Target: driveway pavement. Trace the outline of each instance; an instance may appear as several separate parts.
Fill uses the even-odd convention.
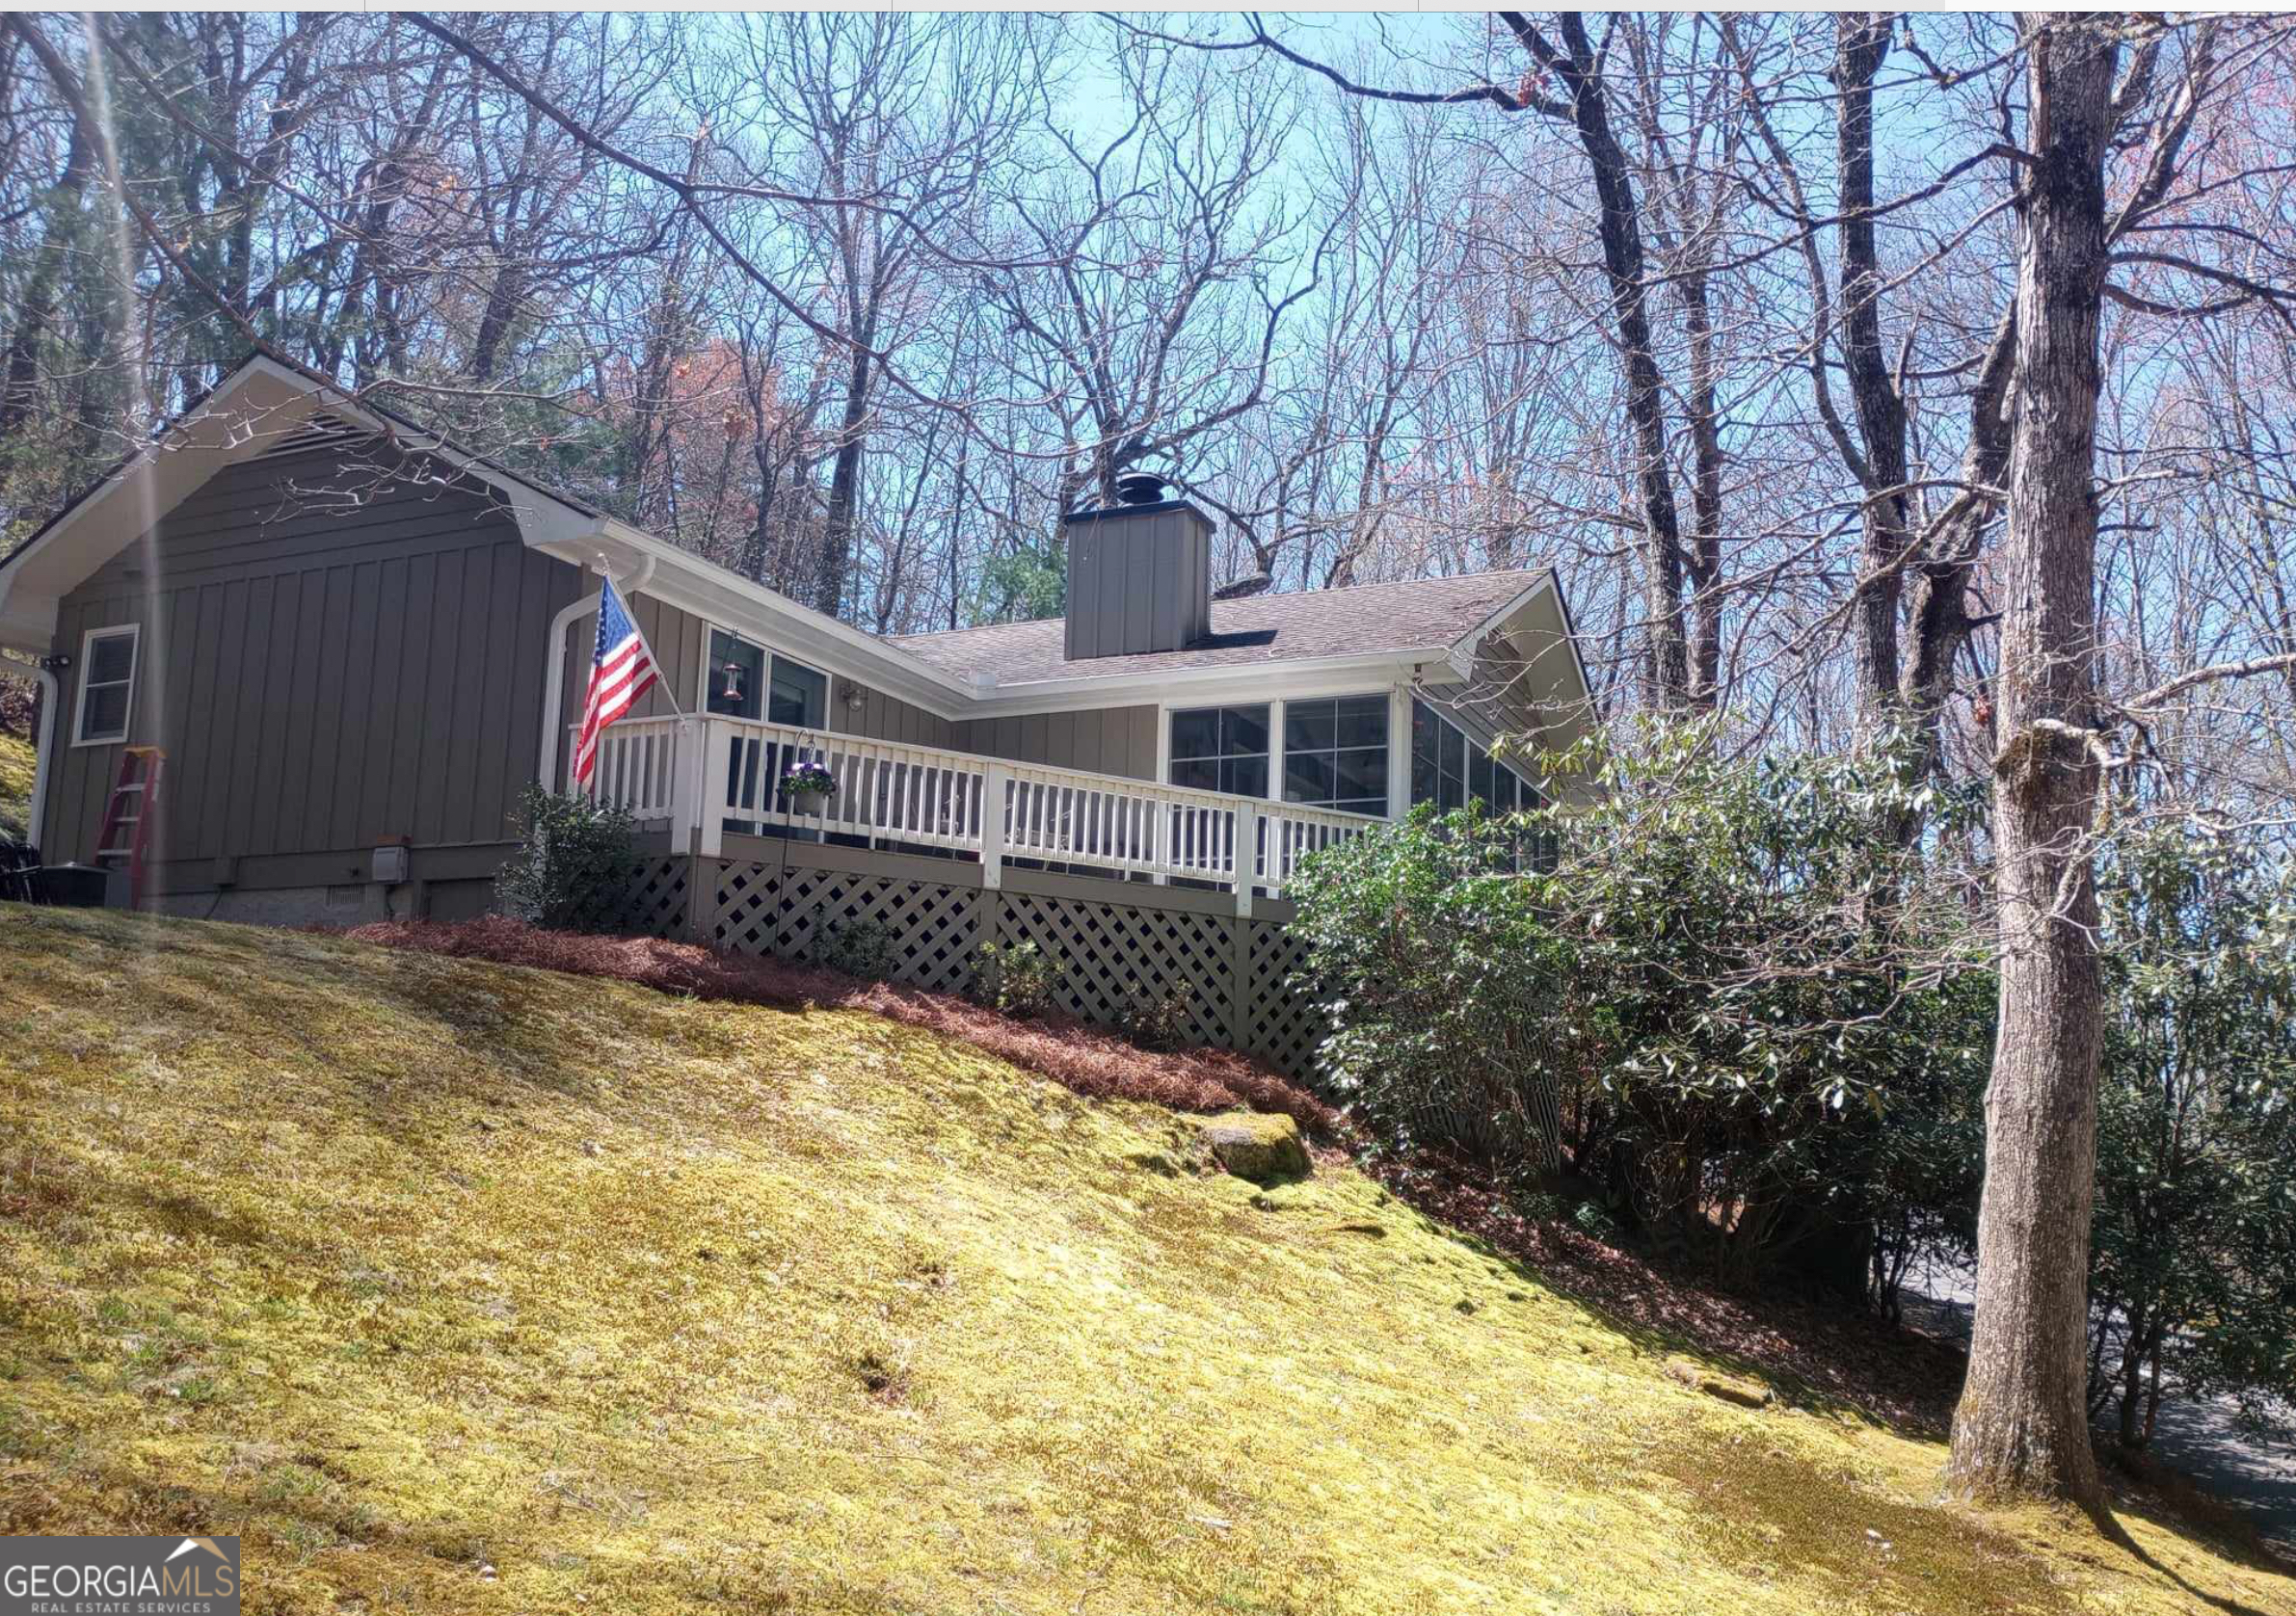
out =
[[[2296,1440],[2257,1437],[2239,1428],[2236,1409],[2229,1400],[2185,1398],[2166,1395],[2156,1420],[2152,1450],[2156,1458],[2218,1497],[2235,1503],[2254,1517],[2260,1534],[2283,1552],[2296,1557]],[[1905,1300],[1906,1320],[1932,1334],[1966,1340],[1974,1300],[1968,1276],[1949,1270],[1933,1270],[1920,1281],[1919,1290],[1909,1282]]]

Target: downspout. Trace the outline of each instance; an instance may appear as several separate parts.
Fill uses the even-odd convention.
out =
[[[40,843],[52,770],[52,756],[58,709],[61,703],[61,683],[43,659],[31,670],[40,688],[40,721],[35,742],[36,759],[34,787],[30,802],[26,839],[36,847]]]
[[[536,782],[546,790],[554,790],[559,732],[564,696],[565,636],[574,623],[595,607],[596,602],[583,595],[555,615],[549,630],[542,731]],[[648,554],[634,576],[628,580],[615,579],[616,585],[626,598],[642,592],[656,570],[656,558]],[[598,570],[605,574],[602,559]]]

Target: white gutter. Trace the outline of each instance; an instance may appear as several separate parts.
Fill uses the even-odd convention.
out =
[[[1107,705],[1153,702],[1169,698],[1176,691],[1218,691],[1226,687],[1255,696],[1328,693],[1351,683],[1386,684],[1409,676],[1424,664],[1444,659],[1452,648],[1438,645],[1310,659],[1288,659],[1113,675],[1092,675],[996,683],[976,694],[969,716],[1009,716]]]
[[[31,796],[26,839],[37,847],[41,839],[44,813],[51,779],[57,713],[61,703],[61,685],[54,673],[43,665],[35,665],[32,671],[40,687],[40,723],[35,740],[36,760],[34,788]]]
[[[554,790],[557,740],[563,707],[566,637],[568,629],[584,615],[594,610],[597,602],[584,592],[553,618],[547,637],[547,658],[537,782],[545,790]],[[635,574],[627,580],[615,579],[617,589],[626,599],[643,591],[654,572],[655,561],[648,555]]]

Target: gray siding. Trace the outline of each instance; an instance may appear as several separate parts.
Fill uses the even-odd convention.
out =
[[[1154,704],[969,721],[955,725],[955,749],[1001,758],[1154,781],[1157,775],[1159,709]]]
[[[631,710],[632,717],[665,717],[701,710],[700,688],[708,629],[705,620],[642,594],[625,596],[625,602],[661,668],[661,676]],[[595,648],[596,611],[582,612],[566,629],[566,641],[561,649],[561,696],[556,757],[557,784],[564,786],[573,729],[581,715]],[[577,596],[595,602],[599,588],[598,573],[586,567],[578,571]]]
[[[171,889],[198,888],[216,858],[266,859],[348,880],[349,858],[394,834],[430,846],[498,843],[537,752],[547,622],[577,591],[578,570],[523,548],[513,517],[473,489],[376,481],[372,471],[348,472],[324,452],[228,468],[63,600],[55,649],[68,656],[43,849],[52,860],[90,857],[120,748],[70,745],[82,636],[90,626],[143,625],[129,740],[167,749],[168,774],[158,829]]]
[[[1177,650],[1206,637],[1210,632],[1209,521],[1191,507],[1182,504],[1113,515],[1088,515],[1067,522],[1068,590],[1064,634],[1066,655],[1072,660]]]
[[[961,727],[925,710],[851,680],[841,677],[832,680],[827,725],[834,732],[934,748],[964,750],[955,733]],[[852,702],[855,696],[861,698],[858,707]]]

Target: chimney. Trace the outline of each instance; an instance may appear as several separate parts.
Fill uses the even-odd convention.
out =
[[[1064,519],[1068,555],[1065,651],[1070,660],[1177,650],[1209,635],[1211,519],[1186,500],[1170,496],[1162,477],[1135,473],[1118,479],[1116,505],[1068,514]]]

